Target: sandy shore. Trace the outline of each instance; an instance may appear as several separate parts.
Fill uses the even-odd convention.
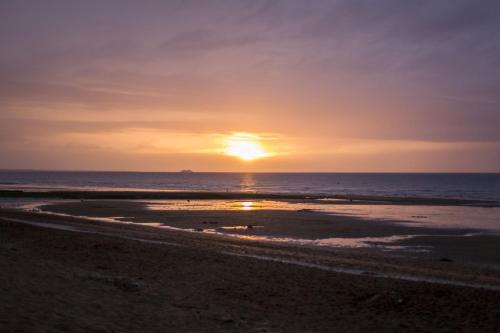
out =
[[[131,224],[116,224],[66,217],[30,213],[0,209],[0,284],[2,299],[0,306],[0,331],[47,332],[113,332],[216,331],[281,332],[372,331],[495,332],[499,330],[500,275],[497,270],[482,266],[472,267],[461,263],[399,256],[374,252],[324,249],[264,243],[196,233],[181,232]]]
[[[192,203],[196,209],[189,210],[184,206],[180,206],[180,210],[170,210],[163,208],[162,201],[80,200],[46,205],[39,207],[45,211],[74,216],[86,216],[96,218],[113,218],[117,221],[170,227],[207,233],[215,233],[257,240],[269,240],[306,245],[338,246],[353,247],[370,252],[381,252],[388,251],[401,256],[425,258],[435,260],[443,259],[476,264],[484,264],[500,267],[500,234],[485,234],[485,230],[470,228],[437,228],[425,223],[404,224],[397,221],[364,219],[354,216],[324,213],[320,211],[300,209],[300,204],[283,205],[287,209],[262,209],[240,210],[241,202],[235,202],[234,210],[225,210],[233,205],[224,206],[228,201],[221,201],[222,207],[216,207],[212,200],[203,200]]]

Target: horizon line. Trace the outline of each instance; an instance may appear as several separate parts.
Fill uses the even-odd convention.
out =
[[[238,174],[236,173],[271,174],[500,174],[500,171],[198,171],[192,170],[192,173],[212,173],[216,174],[229,173]],[[0,168],[0,172],[73,172],[77,173],[79,172],[100,173],[98,172],[107,173],[177,173],[181,174],[183,170],[173,171],[151,171],[129,170],[118,170],[80,169],[48,169],[6,168],[7,169]]]

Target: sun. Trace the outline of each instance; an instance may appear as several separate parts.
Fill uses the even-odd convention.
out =
[[[243,133],[236,133],[229,137],[225,141],[226,147],[224,151],[225,155],[233,156],[237,157],[245,161],[250,161],[269,156],[271,155],[265,149],[259,142],[259,137],[255,135]]]

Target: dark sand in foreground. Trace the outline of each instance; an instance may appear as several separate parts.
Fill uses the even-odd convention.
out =
[[[0,306],[0,331],[43,332],[163,332],[167,331],[210,332],[364,332],[368,331],[417,332],[498,332],[500,328],[500,291],[491,288],[500,288],[500,275],[493,269],[466,266],[458,263],[402,257],[395,255],[275,245],[227,238],[219,236],[163,230],[137,225],[116,224],[0,209],[0,284],[2,299]],[[469,287],[438,283],[407,281],[396,278],[381,278],[381,274],[434,278],[473,284]],[[324,267],[358,270],[360,275],[329,271]],[[486,284],[490,289],[480,288],[478,284]],[[58,230],[53,227],[61,226],[69,230]]]

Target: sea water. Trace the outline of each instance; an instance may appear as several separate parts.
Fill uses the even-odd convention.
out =
[[[133,190],[193,191],[236,192],[276,193],[297,193],[327,195],[343,194],[360,195],[415,197],[496,200],[500,200],[500,174],[481,174],[433,173],[215,173],[195,172],[191,173],[171,172],[76,172],[54,171],[0,171],[0,189],[25,188],[41,190],[48,189],[97,189],[116,190],[120,189]]]

